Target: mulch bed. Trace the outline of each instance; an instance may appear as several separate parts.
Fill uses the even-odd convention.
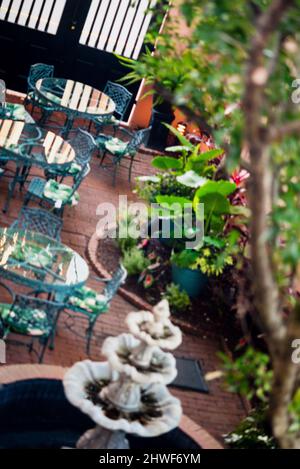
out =
[[[210,279],[207,286],[198,298],[192,300],[192,305],[190,309],[179,313],[172,311],[173,316],[197,329],[203,339],[207,335],[223,336],[225,342],[229,349],[233,350],[242,336],[235,313],[231,306],[235,304],[236,289],[232,279],[232,273],[229,271],[219,278],[215,279]],[[149,304],[154,305],[161,300],[161,293],[164,289],[165,285],[171,282],[171,277],[170,272],[166,272],[159,281],[154,284],[151,288],[145,289],[142,284],[138,282],[138,277],[128,277],[124,287],[128,291],[138,296]],[[119,248],[114,239],[108,238],[98,240],[97,257],[98,262],[111,274],[115,271],[119,264],[121,253]]]

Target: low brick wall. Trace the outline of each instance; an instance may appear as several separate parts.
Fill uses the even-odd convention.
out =
[[[59,366],[37,365],[27,364],[29,365],[22,365],[0,366],[0,384],[6,384],[17,381],[39,378],[56,379],[62,379],[67,369]],[[180,428],[202,447],[204,449],[223,449],[219,442],[216,441],[206,430],[184,415],[181,420]]]

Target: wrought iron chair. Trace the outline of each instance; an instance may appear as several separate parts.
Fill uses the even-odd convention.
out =
[[[90,346],[94,328],[97,320],[100,315],[108,311],[111,302],[121,285],[125,282],[127,275],[126,269],[121,264],[113,274],[111,279],[104,279],[92,276],[89,278],[106,284],[103,290],[99,293],[91,288],[85,287],[75,290],[73,294],[65,305],[65,313],[67,316],[68,320],[71,320],[71,324],[66,323],[66,327],[77,335],[80,335],[72,327],[74,325],[79,314],[84,315],[88,321],[88,326],[85,332],[86,346],[87,355],[90,353]]]
[[[69,176],[72,177],[77,173],[84,167],[89,163],[93,153],[97,147],[97,145],[92,135],[85,131],[81,129],[76,129],[75,136],[68,141],[74,150],[76,155],[74,160],[68,169],[60,170],[58,166],[54,169],[49,169],[45,170],[45,175],[47,179],[56,179],[60,176],[60,183],[65,178]]]
[[[62,303],[54,302],[31,296],[27,296],[19,294],[15,295],[10,288],[1,283],[2,288],[5,288],[11,297],[11,303],[0,303],[0,316],[4,326],[4,340],[12,333],[32,338],[29,344],[22,342],[12,341],[20,345],[26,345],[30,351],[34,351],[38,357],[39,363],[43,362],[44,355],[48,344],[53,345],[57,320],[60,312],[64,306]],[[40,352],[34,349],[33,344],[35,339],[41,343],[41,348]]]
[[[30,154],[32,147],[42,136],[41,130],[37,125],[27,124],[23,139],[26,141],[18,146],[18,158],[15,158],[8,149],[0,148],[0,165],[3,169],[9,161],[14,161],[16,167],[12,168],[5,168],[6,172],[12,173],[10,182],[7,196],[3,210],[4,214],[8,211],[11,199],[13,197],[16,186],[19,184],[20,190],[22,190],[31,170],[31,164],[28,164],[28,154]],[[24,151],[25,158],[23,158],[23,153]]]
[[[40,79],[54,76],[54,66],[41,63],[38,63],[31,66],[29,72],[27,80],[28,87],[27,91],[27,95],[25,99],[25,105],[32,105],[32,115],[36,106],[42,109],[42,115],[39,121],[40,124],[43,124],[49,116],[55,109],[44,99],[37,94],[36,89],[36,84]]]
[[[119,128],[120,138],[113,137],[101,134],[96,139],[97,145],[100,152],[100,165],[104,168],[113,167],[113,185],[115,185],[117,170],[125,158],[130,160],[129,166],[128,177],[129,183],[131,180],[132,168],[135,156],[142,144],[146,144],[150,135],[151,127],[149,128],[131,132],[123,128]],[[110,164],[103,164],[108,153],[112,156]],[[128,140],[125,140],[126,136]]]
[[[103,91],[107,95],[115,102],[116,108],[113,116],[104,117],[106,116],[97,118],[93,121],[98,132],[105,126],[112,125],[115,131],[119,127],[120,123],[124,118],[127,109],[132,98],[132,94],[126,88],[119,84],[109,81],[108,80]]]
[[[27,230],[37,232],[59,241],[60,241],[60,237],[63,223],[62,220],[53,214],[43,209],[35,208],[23,207],[20,212],[17,219],[15,220],[9,228],[9,230],[14,231],[22,230],[25,231]]]
[[[78,195],[77,191],[84,178],[86,177],[90,170],[90,166],[86,165],[83,169],[73,176],[73,187],[68,187],[65,185],[57,182],[57,183],[53,180],[46,181],[45,179],[39,178],[33,178],[29,186],[26,194],[24,200],[24,206],[27,206],[30,201],[35,201],[41,206],[52,211],[58,216],[62,217],[66,205],[74,205],[78,199]],[[55,185],[53,195],[63,190],[68,189],[68,192],[61,202],[62,203],[57,204],[57,200],[46,196],[45,193],[46,184],[52,181]]]

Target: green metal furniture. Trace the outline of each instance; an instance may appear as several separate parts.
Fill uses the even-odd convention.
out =
[[[23,122],[8,120],[0,120],[0,164],[3,169],[8,161],[15,162],[15,169],[10,183],[4,211],[8,210],[10,201],[18,184],[20,185],[20,189],[22,189],[26,181],[32,166],[44,169],[49,168],[60,168],[64,170],[70,166],[76,155],[70,144],[54,133],[40,128],[35,125],[27,124]]]
[[[80,335],[73,328],[79,315],[83,315],[88,321],[88,326],[85,332],[86,346],[87,354],[90,354],[90,346],[94,328],[97,320],[100,315],[108,311],[110,303],[120,287],[125,281],[127,276],[127,272],[121,264],[110,279],[102,279],[98,277],[91,276],[90,278],[99,282],[106,283],[105,287],[100,293],[90,288],[84,286],[74,291],[73,295],[69,297],[68,301],[65,305],[65,313],[67,316],[67,321],[66,326],[77,335]]]
[[[37,81],[35,89],[38,96],[54,106],[58,110],[65,113],[67,120],[62,132],[62,137],[67,138],[72,128],[75,119],[79,118],[91,120],[97,117],[110,117],[115,111],[115,104],[111,98],[104,93],[90,86],[72,80],[57,78],[45,78]]]
[[[93,121],[96,128],[98,132],[104,128],[102,127],[109,125],[113,126],[115,132],[119,126],[121,121],[123,121],[126,112],[130,102],[132,98],[132,94],[126,88],[119,84],[109,81],[108,80],[103,91],[103,92],[113,100],[115,104],[115,110],[113,116],[95,118]]]
[[[67,205],[75,205],[79,197],[77,191],[84,178],[86,177],[90,170],[90,166],[88,164],[73,175],[73,186],[70,187],[51,179],[47,181],[41,178],[33,178],[31,181],[24,199],[24,206],[27,206],[29,202],[33,201],[38,203],[42,207],[52,211],[58,216],[63,217],[64,210]]]
[[[129,160],[128,179],[130,183],[131,179],[132,169],[134,158],[142,144],[146,144],[150,135],[151,127],[133,132],[132,132],[120,127],[118,134],[120,138],[109,136],[101,133],[96,139],[97,145],[100,152],[100,166],[105,169],[109,168],[113,168],[113,185],[115,185],[117,171],[125,159]],[[104,165],[104,161],[107,155],[111,155],[110,163]]]
[[[75,290],[86,284],[89,274],[89,268],[85,260],[76,252],[70,248],[55,240],[39,233],[31,231],[12,230],[0,228],[0,277],[9,281],[22,285],[31,289],[31,290],[54,294],[59,293],[62,298],[68,298]]]
[[[57,320],[60,312],[64,306],[63,304],[34,297],[19,294],[15,295],[6,285],[0,284],[11,296],[11,303],[0,303],[0,315],[4,328],[4,334],[3,339],[6,340],[9,334],[12,333],[31,338],[30,344],[13,340],[13,343],[27,345],[30,351],[35,351],[38,357],[39,363],[42,363],[48,343],[52,344],[55,333]],[[38,340],[42,346],[39,353],[33,348],[33,343]]]
[[[65,177],[73,177],[85,167],[90,161],[93,153],[97,147],[96,143],[93,137],[87,132],[81,129],[76,129],[75,134],[69,142],[75,152],[75,157],[69,168],[65,169],[61,169],[57,167],[53,169],[49,168],[45,170],[45,175],[47,179],[55,179],[60,178],[61,183]]]
[[[39,208],[35,208],[23,207],[20,212],[17,219],[15,220],[9,228],[9,231],[14,232],[21,230],[22,231],[31,231],[39,233],[54,239],[60,241],[61,232],[63,223],[61,218],[58,217],[48,211]]]
[[[25,107],[21,104],[9,103],[5,103],[5,106],[1,107],[0,105],[0,119],[7,119],[17,121],[21,121],[30,124],[34,124],[35,122],[31,115],[26,111]]]
[[[7,119],[23,121],[27,123],[34,123],[35,121],[25,109],[25,107],[21,104],[14,103],[10,103],[6,102],[6,85],[4,81],[0,79],[0,119]]]
[[[54,71],[54,66],[41,63],[37,63],[30,67],[29,74],[27,80],[28,87],[27,88],[27,95],[25,101],[25,105],[32,105],[32,113],[34,113],[35,107],[39,107],[42,111],[42,115],[39,121],[40,125],[44,123],[49,116],[53,110],[49,105],[48,101],[36,93],[36,84],[40,79],[48,77],[53,77]]]

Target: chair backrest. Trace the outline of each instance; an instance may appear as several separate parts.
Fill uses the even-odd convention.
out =
[[[136,131],[128,145],[128,150],[131,152],[135,152],[139,149],[142,144],[147,144],[151,130],[151,127],[148,127],[148,128]]]
[[[76,154],[75,161],[82,166],[84,166],[89,163],[92,155],[97,146],[95,141],[91,134],[81,129],[77,129],[75,137],[70,140],[69,142],[72,147],[75,151]]]
[[[120,264],[118,268],[114,273],[110,281],[108,281],[103,291],[103,294],[107,299],[109,303],[116,294],[119,288],[125,281],[127,277],[127,272],[125,268]]]
[[[10,231],[23,230],[27,230],[37,232],[59,241],[61,233],[63,223],[62,219],[56,216],[48,211],[38,208],[23,207],[18,216],[17,220],[15,220],[9,229]]]
[[[74,183],[72,187],[72,190],[69,197],[68,198],[63,204],[64,206],[68,204],[68,203],[72,198],[75,193],[78,189],[82,182],[85,177],[89,174],[90,170],[90,165],[88,164],[87,163],[84,167],[73,176]]]
[[[4,81],[5,80],[0,80],[0,110],[3,106],[4,107],[6,100],[6,85]]]
[[[44,78],[53,77],[54,73],[54,66],[41,63],[38,63],[31,66],[30,69],[27,81],[28,83],[28,92],[34,90],[35,88],[36,82],[40,79]]]
[[[132,98],[132,94],[123,86],[110,81],[107,81],[104,89],[104,93],[110,97],[116,105],[115,113],[120,120],[123,120],[125,113]]]
[[[50,324],[53,324],[57,318],[59,312],[64,309],[64,303],[55,302],[35,297],[27,295],[15,294],[15,299],[11,307],[12,311],[16,306],[22,310],[30,309],[31,310],[37,310],[41,311],[45,313]]]

